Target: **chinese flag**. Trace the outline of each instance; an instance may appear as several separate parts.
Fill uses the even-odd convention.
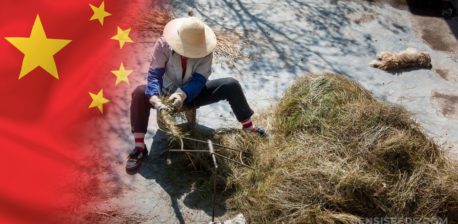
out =
[[[98,200],[91,190],[94,186],[86,171],[91,170],[103,171],[103,161],[94,154],[95,147],[102,147],[103,143],[88,145],[85,138],[98,130],[89,130],[86,125],[91,123],[94,119],[105,119],[111,105],[116,99],[110,98],[110,91],[117,91],[111,70],[118,70],[117,83],[127,79],[130,71],[121,63],[123,58],[128,56],[131,46],[135,44],[133,25],[137,14],[156,3],[145,0],[70,0],[66,1],[46,0],[1,0],[0,4],[2,11],[0,15],[0,141],[0,223],[60,223],[59,218],[90,200]]]

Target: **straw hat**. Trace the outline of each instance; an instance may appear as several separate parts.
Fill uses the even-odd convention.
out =
[[[199,19],[195,17],[189,17],[185,18],[181,18],[175,19],[167,23],[164,29],[163,34],[164,38],[174,51],[183,56],[190,58],[201,58],[206,56],[213,52],[216,46],[217,42],[215,34],[210,27],[205,24]]]

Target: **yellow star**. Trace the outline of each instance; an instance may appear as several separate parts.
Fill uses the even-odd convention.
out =
[[[111,39],[120,41],[119,42],[120,47],[122,50],[122,48],[126,42],[131,43],[133,43],[132,39],[129,36],[129,34],[131,30],[131,28],[129,28],[125,30],[121,29],[118,25],[117,30],[117,34],[111,38]]]
[[[108,99],[104,98],[103,93],[103,89],[102,89],[96,94],[89,92],[89,94],[92,99],[92,101],[90,105],[89,104],[89,108],[97,107],[100,112],[103,113],[103,104],[110,102]]]
[[[123,81],[129,84],[128,76],[132,73],[132,70],[125,70],[123,63],[121,63],[119,70],[115,70],[111,71],[117,78],[116,77],[116,81],[115,85],[117,85],[121,82]]]
[[[109,16],[111,15],[109,12],[105,11],[105,7],[104,2],[103,0],[99,7],[93,6],[95,5],[89,4],[93,12],[93,14],[91,18],[90,17],[90,21],[95,20],[97,19],[103,27],[104,19],[104,18]]]
[[[51,39],[47,37],[45,32],[41,21],[39,15],[37,15],[31,32],[30,37],[6,37],[5,39],[13,45],[20,51],[24,54],[24,56],[20,73],[19,78],[20,79],[28,74],[33,70],[38,67],[42,68],[50,74],[57,79],[59,79],[59,77],[56,65],[54,58],[54,55],[71,42],[71,40],[59,39]]]

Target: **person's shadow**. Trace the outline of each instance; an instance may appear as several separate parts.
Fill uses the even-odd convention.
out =
[[[154,135],[152,144],[148,159],[142,163],[138,173],[147,179],[153,179],[169,194],[174,212],[179,223],[185,223],[185,219],[179,205],[178,201],[183,195],[187,195],[182,202],[188,207],[194,209],[200,209],[210,216],[212,215],[212,189],[209,185],[212,175],[212,171],[207,169],[197,170],[192,166],[188,158],[184,153],[176,153],[166,151],[171,147],[170,134],[158,130]],[[215,213],[215,217],[224,215],[226,210],[224,201],[220,191],[217,191],[217,201]],[[198,124],[194,131],[199,132],[198,136],[213,136],[215,130]],[[205,144],[201,146],[205,147]]]

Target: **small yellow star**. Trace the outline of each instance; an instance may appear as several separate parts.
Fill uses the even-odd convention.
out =
[[[93,6],[95,5],[89,4],[93,12],[93,14],[91,18],[90,17],[90,21],[95,20],[97,19],[103,27],[104,20],[106,16],[107,17],[111,15],[109,12],[105,11],[105,7],[104,2],[103,0],[99,7]]]
[[[89,94],[92,99],[92,101],[90,105],[89,104],[89,108],[97,107],[100,112],[103,113],[103,104],[110,102],[108,99],[104,98],[103,93],[103,89],[102,89],[96,94],[89,92]]]
[[[111,38],[111,39],[120,41],[119,42],[120,47],[122,50],[122,48],[126,42],[131,43],[133,43],[132,39],[129,36],[129,34],[131,30],[131,28],[129,28],[125,30],[121,29],[118,25],[117,30],[117,34]]]
[[[123,63],[121,61],[121,64],[119,70],[115,70],[111,71],[116,77],[116,81],[115,85],[117,85],[122,81],[127,83],[128,85],[129,83],[128,77],[132,72],[132,70],[125,70]]]
[[[13,45],[20,51],[24,54],[21,70],[19,75],[19,79],[25,76],[38,67],[42,68],[50,74],[57,79],[59,79],[59,77],[54,57],[59,51],[71,42],[71,40],[59,39],[52,39],[47,37],[45,32],[41,21],[39,15],[37,15],[34,23],[32,29],[31,33],[29,37],[6,37],[5,39]]]

